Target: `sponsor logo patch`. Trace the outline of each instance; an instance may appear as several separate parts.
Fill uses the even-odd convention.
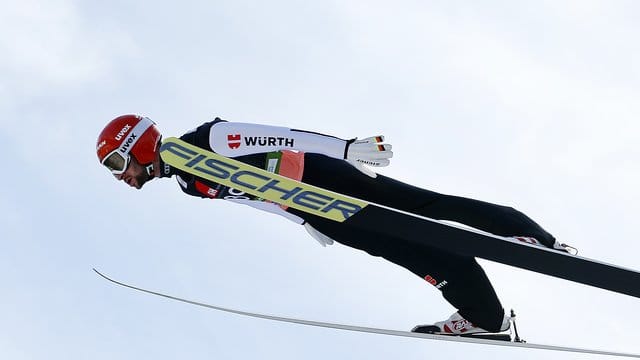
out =
[[[448,284],[449,283],[445,280],[441,281],[443,282],[438,282],[436,279],[429,275],[426,275],[424,278],[427,282],[434,286],[438,289],[440,289]]]
[[[294,139],[290,138],[281,137],[263,136],[252,136],[250,137],[244,137],[244,141],[246,146],[258,146],[265,147],[263,146],[276,147],[274,146],[283,147],[287,147],[294,148]]]
[[[210,187],[203,183],[198,181],[195,181],[195,186],[196,190],[205,196],[206,196],[210,198],[216,198],[218,195],[219,191],[215,189]]]
[[[227,135],[228,145],[230,149],[238,149],[241,145],[241,135],[239,134],[235,134],[231,135]]]
[[[437,285],[437,280],[432,277],[433,276],[427,275],[424,277],[425,281],[426,281],[432,285]]]
[[[230,149],[238,149],[243,145],[249,147],[283,147],[294,148],[295,140],[292,138],[269,136],[244,136],[240,134],[227,134],[227,144]]]
[[[459,332],[466,332],[469,328],[474,327],[472,323],[465,319],[461,320],[453,321],[452,326],[453,330]]]

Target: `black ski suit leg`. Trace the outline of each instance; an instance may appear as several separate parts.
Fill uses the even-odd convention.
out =
[[[410,211],[411,212],[436,219],[453,221],[473,227],[499,236],[526,236],[535,238],[547,247],[552,247],[556,240],[553,236],[523,213],[511,207],[498,205],[468,198],[439,194],[435,198],[431,199],[424,204]]]
[[[388,190],[384,192],[377,192],[363,199],[434,219],[454,221],[469,226],[500,236],[524,236],[533,237],[548,247],[552,247],[555,242],[554,237],[526,215],[514,208],[463,197],[442,194],[412,186],[393,179],[379,175],[376,179],[371,179],[377,183],[378,188]]]
[[[494,234],[504,236],[527,236],[535,238],[548,247],[552,247],[555,242],[555,238],[527,216],[519,211],[509,207],[457,196],[446,195],[416,187],[382,175],[372,178],[363,174],[345,161],[334,159],[318,154],[306,154],[306,161],[303,181],[321,187],[368,201],[421,215],[435,219],[455,221]]]
[[[441,194],[420,188],[380,175],[375,178],[368,177],[344,161],[333,159],[317,154],[307,154],[303,181],[328,189],[383,205],[436,219],[454,221],[492,233],[505,236],[531,236],[546,244],[554,242],[553,237],[525,215],[512,208],[466,198]],[[456,307],[462,316],[476,325],[490,331],[498,331],[504,317],[504,310],[486,274],[474,258],[457,255],[416,243],[415,239],[420,239],[420,233],[412,241],[382,236],[375,232],[376,224],[371,224],[372,233],[366,234],[359,230],[324,219],[315,217],[290,209],[306,220],[319,231],[341,243],[365,251],[374,256],[380,256],[411,271],[429,282],[436,280],[436,285],[447,282],[439,287],[446,300]]]
[[[461,256],[441,251],[437,249],[417,246],[409,246],[404,253],[394,252],[385,253],[382,257],[409,270],[440,290],[444,298],[457,309],[461,316],[470,321],[475,325],[492,332],[499,332],[504,316],[504,310],[491,284],[484,271],[474,258]]]
[[[307,221],[317,230],[330,237],[340,243],[366,252],[371,255],[381,257],[395,264],[404,267],[440,290],[444,298],[466,319],[488,331],[499,331],[504,315],[504,310],[488,278],[483,270],[473,257],[465,257],[422,245],[400,238],[382,236],[374,231],[364,231],[326,219],[313,216],[306,216]]]

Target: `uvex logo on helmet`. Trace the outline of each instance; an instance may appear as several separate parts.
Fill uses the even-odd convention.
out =
[[[115,140],[120,141],[125,134],[131,129],[131,126],[128,124],[126,124],[118,133],[115,137]]]
[[[120,151],[123,153],[127,153],[129,150],[129,148],[134,141],[137,137],[137,135],[135,134],[131,134],[127,140],[123,142],[122,147],[121,145]]]

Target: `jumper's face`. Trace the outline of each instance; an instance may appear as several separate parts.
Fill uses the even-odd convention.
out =
[[[128,185],[137,189],[141,189],[144,184],[148,181],[149,177],[146,168],[137,161],[134,156],[130,156],[130,160],[126,169],[123,173],[118,175],[114,175],[116,179],[121,180],[128,184]]]

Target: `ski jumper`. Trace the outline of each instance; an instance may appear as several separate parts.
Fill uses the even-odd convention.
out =
[[[232,123],[217,118],[184,135],[181,139],[196,146],[322,188],[430,218],[458,222],[496,235],[533,237],[550,248],[555,241],[554,237],[525,215],[513,208],[461,197],[446,195],[416,187],[379,174],[374,178],[366,175],[344,160],[346,140],[320,134],[291,129],[250,124]],[[254,196],[194,176],[164,164],[161,166],[163,178],[175,175],[183,191],[187,194],[204,198],[223,199],[248,205],[284,216],[297,223],[311,225],[317,232],[340,243],[383,258],[407,269],[436,287],[447,301],[467,320],[489,331],[499,331],[504,315],[504,310],[486,274],[473,257],[462,256],[420,244],[420,233],[411,241],[398,237],[382,236],[376,232],[376,225],[373,221],[368,232],[351,227],[346,223],[340,223],[276,204],[262,201]]]

